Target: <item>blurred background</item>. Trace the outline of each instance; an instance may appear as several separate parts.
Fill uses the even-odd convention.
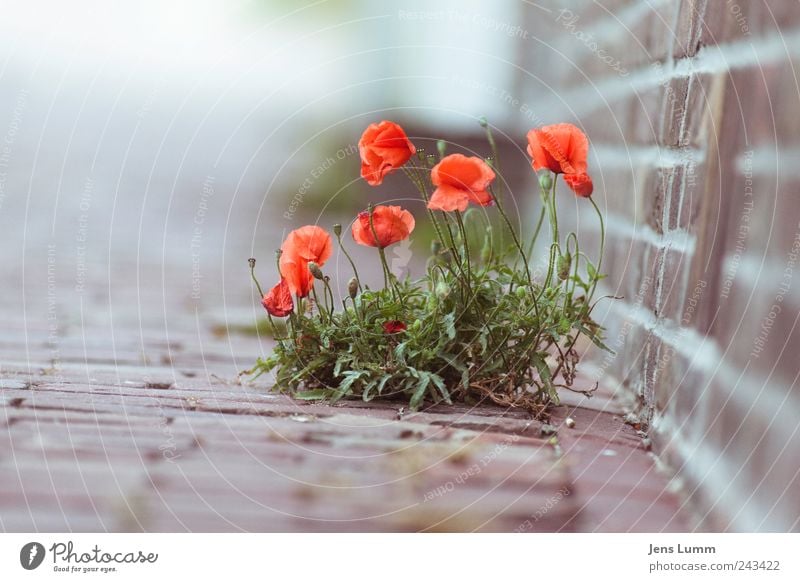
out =
[[[590,169],[608,228],[603,292],[621,299],[603,302],[594,314],[607,328],[612,354],[590,354],[583,373],[623,394],[701,522],[706,529],[796,531],[800,518],[798,353],[800,214],[798,203],[800,2],[639,0],[381,2],[352,0],[310,2],[205,0],[164,2],[5,1],[0,22],[0,247],[3,359],[30,366],[41,359],[87,361],[65,338],[89,330],[96,350],[106,349],[116,336],[168,339],[175,325],[198,335],[250,324],[264,315],[247,274],[247,257],[256,256],[263,284],[273,282],[272,255],[287,231],[309,223],[346,225],[369,201],[394,200],[420,215],[422,205],[400,175],[391,176],[380,189],[370,189],[358,177],[357,141],[366,124],[387,118],[402,124],[418,146],[447,138],[452,148],[489,155],[477,119],[486,115],[501,143],[504,174],[513,195],[511,210],[521,229],[531,228],[538,196],[523,145],[529,128],[562,120],[583,127],[591,140]],[[599,250],[598,229],[586,204],[561,191],[559,215],[578,231],[591,255]],[[427,252],[427,242],[421,236],[389,258],[413,267]],[[252,363],[230,344],[203,354],[204,361],[227,348],[229,375]],[[339,279],[350,277],[337,257],[326,270]],[[375,259],[366,250],[354,249],[358,262]]]
[[[393,175],[379,191],[361,182],[356,141],[367,124],[386,118],[402,123],[415,140],[442,137],[488,155],[477,120],[482,114],[502,130],[513,128],[507,148],[518,166],[515,180],[530,179],[524,152],[524,134],[533,122],[507,102],[521,78],[514,60],[527,33],[518,24],[522,4],[513,1],[494,2],[488,11],[479,2],[405,3],[401,9],[388,3],[348,0],[339,2],[221,1],[111,3],[88,0],[68,3],[45,1],[7,2],[0,28],[1,75],[0,108],[13,138],[4,172],[0,225],[14,277],[35,288],[48,244],[54,244],[59,281],[74,279],[58,296],[58,302],[71,303],[76,291],[107,304],[115,287],[135,285],[142,294],[183,293],[193,309],[216,310],[224,297],[235,309],[252,298],[245,268],[248,256],[261,258],[266,282],[273,278],[273,253],[286,231],[308,223],[348,223],[369,201],[394,200],[421,207],[408,183]],[[20,305],[19,291],[2,299]]]

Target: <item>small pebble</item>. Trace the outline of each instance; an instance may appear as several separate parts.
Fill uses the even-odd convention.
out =
[[[574,428],[576,423],[574,419],[570,417],[567,417],[565,420],[565,425],[569,428]]]

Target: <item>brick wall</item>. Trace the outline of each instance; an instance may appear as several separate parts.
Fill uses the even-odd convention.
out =
[[[602,315],[615,356],[595,355],[595,376],[618,383],[633,396],[660,453],[700,519],[700,529],[743,531],[800,531],[800,433],[798,429],[800,357],[800,132],[800,2],[752,0],[596,0],[546,4],[549,10],[525,3],[524,20],[534,36],[522,49],[524,70],[537,73],[522,80],[529,100],[540,104],[541,122],[569,120],[584,128],[593,144],[591,163],[598,199],[607,217],[607,293],[625,296]],[[589,236],[593,217],[588,212],[581,226],[583,236]]]

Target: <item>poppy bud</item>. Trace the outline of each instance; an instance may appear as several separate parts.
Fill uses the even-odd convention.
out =
[[[335,235],[338,237],[341,235],[342,231],[342,225],[337,223],[333,225],[333,230]]]
[[[348,283],[348,291],[350,298],[354,300],[357,295],[359,286],[358,281],[356,277],[352,277]]]
[[[558,260],[558,276],[561,281],[568,279],[571,263],[571,256],[569,252],[567,254],[560,256]]]
[[[446,148],[447,144],[444,140],[438,140],[437,143],[437,149],[440,156],[440,157],[444,157],[446,152]]]
[[[308,263],[308,268],[311,273],[315,278],[319,280],[323,280],[324,276],[319,266],[316,262],[312,261]]]
[[[524,298],[527,292],[527,290],[524,286],[520,286],[515,289],[515,293],[519,299]]]
[[[488,125],[488,121],[486,117],[485,116],[481,116],[478,121],[481,127],[486,128]]]
[[[431,243],[431,253],[435,256],[439,254],[441,250],[442,246],[441,242],[437,239],[434,239]]]
[[[541,189],[545,191],[549,191],[552,186],[552,177],[550,172],[546,171],[539,176],[539,184]]]
[[[254,258],[249,258],[248,261],[250,268],[250,269],[254,269],[256,264],[256,259]]]
[[[448,296],[450,292],[450,288],[447,284],[443,282],[438,282],[435,288],[435,294],[440,298],[444,298]]]
[[[422,325],[422,321],[418,319],[417,318],[412,325],[412,330],[416,332],[417,332],[421,329]]]

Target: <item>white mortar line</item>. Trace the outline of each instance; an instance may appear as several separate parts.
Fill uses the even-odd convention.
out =
[[[684,229],[674,229],[663,234],[658,233],[648,225],[631,223],[629,218],[614,212],[606,212],[604,216],[607,235],[613,233],[614,237],[626,238],[632,241],[641,241],[660,249],[668,249],[687,254],[693,253],[696,245],[696,237]],[[581,228],[591,232],[599,229],[599,226],[590,222]]]
[[[598,143],[592,142],[591,150],[597,158],[597,162],[600,167],[623,168],[635,169],[642,166],[667,169],[702,163],[705,158],[705,153],[702,149],[687,147],[672,147],[653,145],[637,145],[627,148],[622,144]]]
[[[703,335],[693,328],[677,326],[672,320],[659,319],[649,310],[641,306],[633,306],[621,301],[616,301],[611,304],[610,311],[617,311],[621,317],[625,318],[638,325],[672,348],[676,352],[688,360],[690,367],[708,374],[706,381],[715,376],[737,406],[750,406],[749,392],[731,390],[743,373],[743,369],[738,368],[723,358],[723,353],[715,338]],[[783,410],[796,410],[800,408],[800,398],[794,396],[790,405],[784,407],[782,399],[777,396],[791,390],[791,387],[781,383],[778,378],[773,377],[769,380],[772,388],[759,396],[767,401],[763,404],[772,412],[779,413]],[[751,386],[763,385],[763,378],[757,373],[747,373],[744,378],[745,384]],[[791,426],[792,422],[780,423],[786,430]]]
[[[731,479],[737,474],[739,467],[727,459],[719,456],[719,450],[711,446],[704,440],[700,440],[689,442],[677,428],[673,420],[663,415],[656,415],[653,424],[653,429],[664,436],[682,464],[681,476],[688,479],[694,485],[699,485],[704,491],[715,490],[724,490],[724,499],[715,499],[717,507],[739,507],[742,500],[750,497],[751,491]],[[762,522],[767,508],[758,503],[759,499],[753,498],[747,505],[740,508],[734,527],[741,531],[755,531]],[[713,482],[709,488],[708,467],[715,467],[713,474]],[[726,487],[714,487],[720,484]]]
[[[552,98],[545,109],[557,111],[569,108],[570,115],[583,114],[604,107],[627,96],[654,88],[660,85],[665,86],[672,80],[699,74],[715,74],[749,67],[754,65],[765,66],[800,56],[800,28],[785,32],[701,48],[695,56],[678,60],[673,66],[656,63],[632,72],[627,77],[611,76],[576,90],[561,93],[557,99]]]

